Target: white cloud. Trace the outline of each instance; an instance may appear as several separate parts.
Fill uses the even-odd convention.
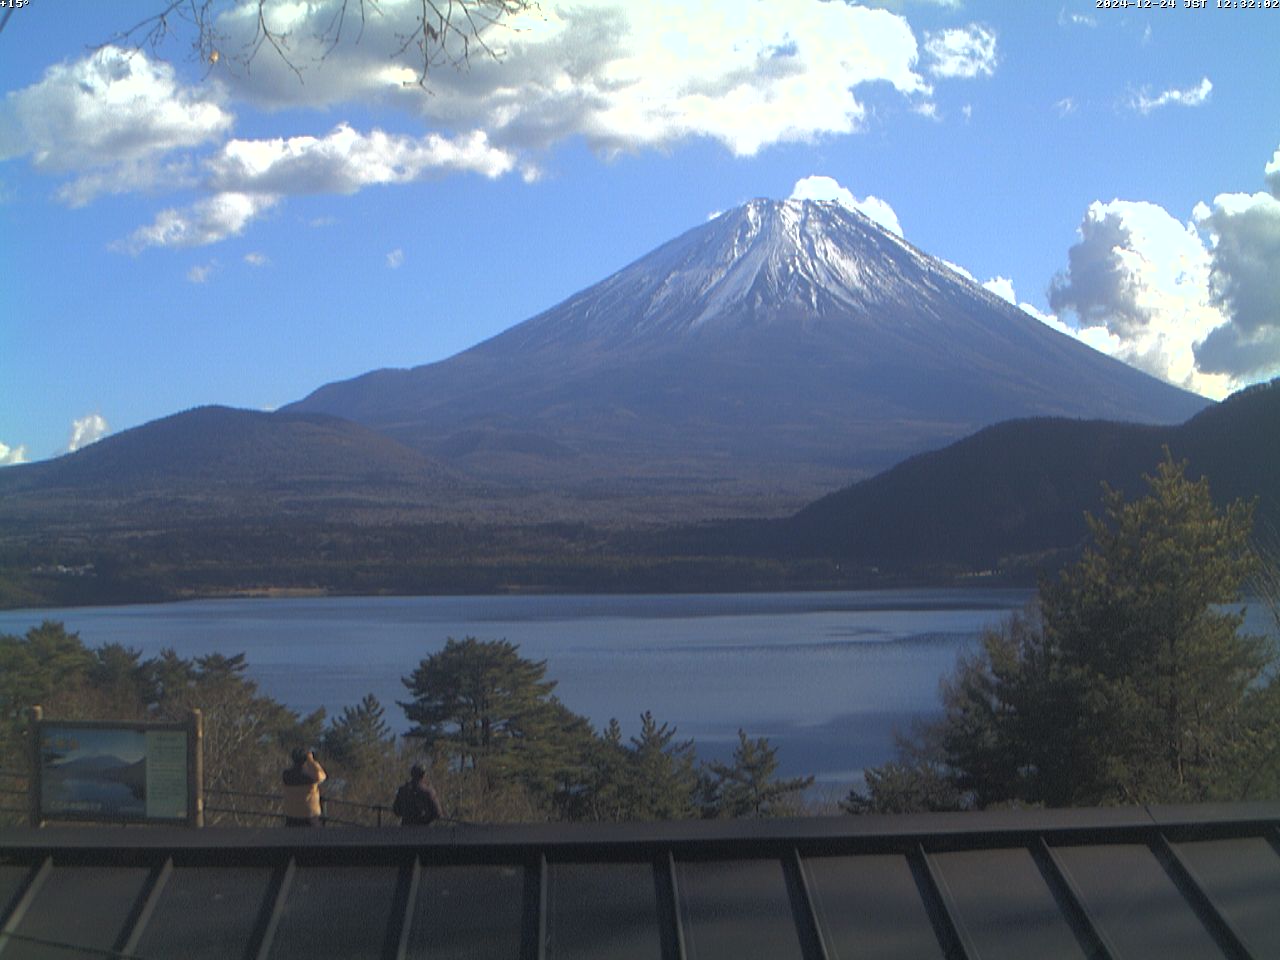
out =
[[[486,134],[479,130],[451,140],[433,133],[421,138],[391,135],[379,130],[363,135],[344,123],[322,138],[303,136],[286,139],[229,141],[209,163],[212,188],[222,191],[278,195],[331,193],[350,194],[372,184],[408,183],[430,173],[468,171],[495,178],[513,169],[516,160],[510,152],[491,147]]]
[[[1208,99],[1213,88],[1211,81],[1205,76],[1197,86],[1183,89],[1172,89],[1166,90],[1152,97],[1145,88],[1132,96],[1130,104],[1132,108],[1145,115],[1157,109],[1171,105],[1193,107],[1203,105]]]
[[[0,467],[5,466],[15,465],[27,462],[25,445],[20,445],[16,447],[12,447],[0,442]]]
[[[1078,13],[1073,12],[1068,14],[1064,7],[1059,13],[1058,21],[1059,25],[1081,26],[1091,28],[1096,28],[1097,24],[1096,18]]]
[[[1275,153],[1264,169],[1264,175],[1265,181],[1269,189],[1273,196],[1280,198],[1280,149],[1277,149]]]
[[[139,228],[126,241],[116,244],[116,248],[135,253],[149,247],[191,247],[211,244],[242,233],[248,224],[277,203],[280,197],[272,195],[223,192],[199,201],[184,209],[169,208],[160,212],[151,225]]]
[[[215,84],[190,89],[179,84],[171,65],[149,59],[145,54],[108,46],[73,64],[59,64],[48,68],[40,82],[6,95],[0,110],[0,160],[27,155],[35,168],[46,173],[79,175],[58,192],[61,199],[76,207],[101,194],[143,190],[185,179],[188,164],[181,158],[164,159],[167,154],[193,148],[223,136],[231,127],[232,117],[221,105],[221,88]]]
[[[1198,226],[1210,233],[1211,244],[1209,284],[1211,301],[1229,321],[1213,331],[1196,349],[1196,357],[1202,369],[1236,377],[1249,378],[1280,372],[1280,199],[1267,192],[1252,195],[1229,194],[1216,197],[1212,211],[1202,204],[1196,210]]]
[[[404,253],[401,248],[397,248],[386,254],[386,262],[389,269],[397,269],[404,264]]]
[[[1033,304],[1025,301],[1017,304],[1021,310],[1042,323],[1068,335],[1076,336],[1077,332],[1058,319],[1056,315],[1042,311]]]
[[[110,429],[106,420],[99,413],[94,413],[73,421],[71,429],[71,433],[66,452],[74,452],[100,439],[109,433]]]
[[[834,200],[849,209],[857,211],[899,236],[904,235],[896,213],[888,202],[872,195],[860,200],[849,190],[830,177],[816,175],[797,180],[789,199],[802,200]]]
[[[1053,280],[1049,293],[1050,307],[1056,311],[1070,310],[1077,318],[1080,338],[1099,349],[1163,379],[1209,396],[1222,397],[1237,385],[1234,378],[1203,370],[1196,362],[1195,347],[1227,319],[1209,297],[1210,256],[1193,225],[1180,222],[1161,207],[1149,203],[1114,200],[1109,203],[1095,202],[1089,207],[1079,229],[1081,240],[1068,250],[1068,269]]]
[[[960,265],[944,259],[940,261],[973,284],[978,284],[976,277],[968,270]]]
[[[1060,116],[1067,116],[1077,112],[1078,106],[1075,100],[1069,96],[1058,101],[1055,106]]]
[[[1068,268],[1050,286],[1050,306],[1072,311],[1078,319],[1077,334],[1086,342],[1169,381],[1217,398],[1250,382],[1280,374],[1280,148],[1262,170],[1269,192],[1220,194],[1212,204],[1199,203],[1185,225],[1155,204],[1115,200],[1091,205],[1080,228],[1081,240],[1068,251]]]
[[[478,54],[464,71],[437,70],[429,77],[429,92],[417,86],[413,61],[394,55],[414,29],[417,4],[382,4],[382,15],[368,18],[360,43],[341,43],[301,82],[278,57],[258,57],[253,70],[226,81],[237,95],[270,106],[323,106],[374,102],[397,107],[454,129],[482,129],[499,148],[535,151],[576,135],[603,152],[663,146],[692,136],[722,141],[735,155],[752,155],[766,145],[854,131],[863,124],[865,109],[854,93],[859,85],[883,80],[909,98],[929,90],[914,68],[918,45],[907,21],[894,13],[841,3],[786,4],[712,0],[692,5],[676,0],[643,3],[576,0],[542,7],[485,32],[486,41],[502,54],[500,63]],[[334,1],[293,5],[292,48],[295,64],[319,63],[322,35],[334,12]],[[234,38],[251,34],[252,20],[228,18],[218,26]]]
[[[865,0],[863,5],[887,9],[900,10],[911,5],[934,6],[946,9],[960,9],[963,5],[963,0]]]
[[[269,258],[263,253],[255,251],[245,254],[243,258],[244,262],[255,268],[259,268],[268,265],[270,262]]]
[[[927,34],[924,49],[931,62],[929,69],[934,76],[945,78],[971,78],[981,75],[992,76],[998,63],[996,33],[989,28],[976,23],[964,28],[954,28]]]
[[[168,203],[115,247],[122,250],[210,244],[237,235],[285,196],[304,193],[350,194],[372,184],[401,184],[436,175],[473,171],[492,178],[516,171],[527,181],[539,179],[548,147],[577,138],[602,154],[667,147],[692,138],[714,139],[735,155],[750,156],[772,145],[856,132],[868,122],[860,91],[866,84],[894,90],[915,110],[933,116],[932,88],[919,71],[920,52],[910,23],[899,13],[843,2],[780,3],[710,0],[692,6],[680,0],[562,0],[484,28],[483,38],[499,59],[475,52],[466,70],[434,70],[425,89],[417,83],[417,50],[403,38],[414,35],[421,6],[407,0],[384,0],[362,25],[359,43],[349,35],[331,50],[324,39],[343,0],[267,0],[262,9],[272,30],[288,31],[288,62],[265,48],[245,70],[226,57],[199,86],[183,86],[172,67],[141,52],[108,47],[73,63],[51,67],[40,82],[8,95],[0,107],[0,159],[25,155],[38,171],[66,177],[58,193],[67,204],[83,205],[106,193],[199,190],[201,197]],[[995,34],[983,26],[931,34],[931,70],[939,77],[970,77],[995,69]],[[323,108],[290,113],[291,122],[338,114],[340,122],[325,134],[229,139],[233,102],[261,108]],[[240,49],[256,32],[258,4],[232,3],[215,24],[225,49]],[[405,115],[429,132],[358,131],[340,115],[346,107]],[[959,0],[915,0],[955,8]]]
[[[1013,305],[1017,305],[1016,294],[1011,280],[1002,276],[998,276],[983,283],[982,287],[1004,300]]]
[[[192,266],[187,272],[186,277],[189,282],[196,284],[202,284],[208,281],[216,269],[216,263],[212,262],[207,264]]]

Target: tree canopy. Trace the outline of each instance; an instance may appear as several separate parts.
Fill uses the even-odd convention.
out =
[[[195,708],[204,715],[204,763],[208,823],[261,823],[275,814],[270,800],[291,747],[317,745],[329,778],[325,783],[326,815],[340,822],[360,816],[364,805],[387,804],[412,762],[427,766],[451,816],[465,820],[643,820],[733,816],[779,816],[801,812],[801,792],[812,778],[778,779],[776,752],[766,738],[752,739],[740,730],[738,747],[729,762],[700,763],[693,740],[679,738],[675,726],[643,713],[637,735],[625,739],[615,719],[600,733],[555,697],[546,662],[521,658],[518,646],[504,640],[450,639],[403,681],[412,698],[401,704],[412,727],[402,744],[376,696],[346,707],[325,726],[323,710],[304,718],[257,690],[244,654],[181,658],[171,649],[151,658],[115,644],[92,650],[60,623],[46,622],[19,636],[0,636],[0,773],[21,775],[28,765],[26,708],[41,703],[48,719],[179,719]],[[0,817],[21,817],[23,812],[0,807]]]
[[[1250,543],[1252,506],[1238,502],[1221,509],[1213,505],[1207,480],[1189,481],[1184,467],[1167,457],[1147,480],[1148,494],[1131,502],[1108,490],[1103,517],[1088,519],[1092,542],[1078,562],[1042,585],[1032,609],[984,635],[979,653],[963,660],[942,688],[944,719],[919,731],[899,762],[867,772],[868,794],[849,798],[855,809],[885,809],[913,797],[919,802],[979,806],[1010,803],[1046,804],[1051,806],[1248,799],[1276,795],[1280,785],[1280,688],[1274,672],[1274,650],[1265,638],[1243,634],[1242,590],[1256,570],[1257,556]]]

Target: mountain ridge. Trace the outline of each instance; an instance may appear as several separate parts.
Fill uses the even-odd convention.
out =
[[[1257,500],[1256,526],[1264,537],[1280,532],[1280,450],[1262,438],[1280,435],[1280,381],[1250,387],[1174,427],[1111,422],[1050,419],[1015,420],[993,425],[949,446],[914,457],[870,479],[828,494],[779,524],[769,542],[794,554],[840,557],[851,561],[900,568],[926,563],[979,568],[1006,568],[1014,557],[1033,564],[1037,557],[1075,549],[1087,533],[1083,514],[1102,510],[1102,483],[1132,498],[1145,492],[1144,475],[1151,475],[1165,454],[1187,462],[1190,478],[1208,477],[1215,501]]]
[[[757,503],[752,513],[778,515],[832,489],[1002,419],[1050,415],[1179,423],[1211,402],[1151,378],[1049,328],[858,213],[830,203],[756,200],[682,234],[586,290],[448,359],[407,369],[384,369],[323,386],[284,410],[324,412],[357,420],[476,478],[568,492],[604,485],[641,487],[658,496],[694,491],[683,505],[701,515],[714,515],[718,498]],[[490,437],[459,456],[458,435]],[[507,437],[522,437],[520,451],[503,446]],[[541,445],[557,456],[530,453]]]

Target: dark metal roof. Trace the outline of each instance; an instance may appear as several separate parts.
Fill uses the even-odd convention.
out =
[[[118,828],[0,831],[0,958],[62,959],[99,956],[154,958],[393,958],[655,960],[834,960],[838,958],[1257,958],[1280,957],[1280,804],[1268,804],[756,821],[341,830]]]

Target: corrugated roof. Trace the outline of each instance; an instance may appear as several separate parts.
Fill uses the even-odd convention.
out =
[[[1280,804],[753,821],[602,825],[467,826],[349,830],[122,828],[60,828],[0,831],[0,959],[63,960],[77,957],[200,958],[392,958],[656,960],[895,958],[1280,958]]]

